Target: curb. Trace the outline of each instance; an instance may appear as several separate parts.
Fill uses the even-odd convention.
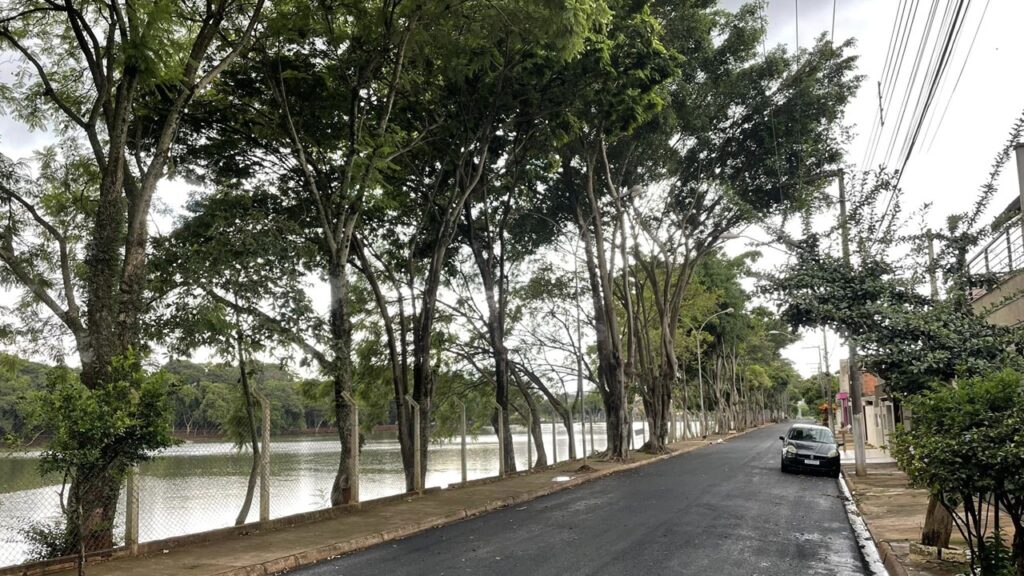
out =
[[[452,524],[504,508],[528,502],[616,474],[660,462],[711,445],[704,444],[638,461],[623,464],[611,469],[589,473],[548,487],[498,499],[486,503],[373,534],[327,545],[252,565],[234,568],[216,573],[211,576],[270,576],[363,550],[379,544],[412,536],[428,530]],[[726,435],[723,440],[734,438],[764,427],[758,426],[744,431]]]
[[[861,515],[846,482],[846,472],[842,471],[838,483],[841,489],[845,509],[859,547],[866,562],[873,576],[908,576],[907,572],[887,542],[879,542],[875,537]]]

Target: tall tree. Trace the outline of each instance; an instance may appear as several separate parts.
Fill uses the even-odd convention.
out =
[[[386,193],[394,210],[380,212],[370,243],[374,244],[389,277],[399,280],[410,309],[409,363],[412,374],[411,395],[420,408],[422,451],[426,453],[434,394],[435,322],[438,311],[438,296],[453,254],[451,249],[465,218],[468,199],[483,195],[495,167],[509,157],[509,135],[515,133],[518,114],[537,94],[546,92],[542,82],[558,80],[549,70],[576,59],[585,39],[596,34],[609,15],[604,1],[574,2],[559,0],[555,2],[471,2],[460,5],[459,17],[452,22],[449,34],[430,55],[432,60],[419,63],[429,81],[420,84],[421,99],[395,111],[408,119],[429,118],[436,126],[426,144],[395,161],[399,168]],[[402,237],[381,233],[386,230],[404,230]],[[487,257],[482,248],[480,252],[487,270]],[[472,212],[468,216],[479,234]],[[507,380],[503,389],[502,397],[507,397]]]
[[[171,145],[190,104],[246,46],[262,10],[263,0],[120,2],[20,0],[0,6],[0,46],[18,62],[17,82],[0,91],[2,103],[29,126],[48,129],[84,145],[86,151],[79,158],[89,166],[86,176],[69,183],[76,196],[67,199],[65,207],[84,211],[84,235],[73,235],[39,190],[7,181],[0,185],[0,197],[10,209],[4,235],[8,240],[0,254],[2,273],[57,319],[74,342],[82,368],[81,380],[89,390],[99,390],[117,378],[112,363],[143,349],[141,318],[144,312],[149,210],[158,184],[167,172]],[[112,468],[96,490],[81,494],[89,521],[84,534],[89,549],[109,549],[113,543],[113,522],[121,470]],[[41,259],[21,251],[21,239],[27,237],[49,256]]]
[[[644,399],[653,432],[649,450],[660,451],[668,433],[667,416],[678,365],[672,353],[682,298],[697,266],[731,230],[805,209],[827,182],[828,172],[842,160],[843,110],[861,82],[852,72],[857,58],[847,55],[852,40],[836,46],[822,36],[811,48],[788,54],[782,47],[763,54],[758,49],[765,35],[759,4],[748,4],[731,14],[698,2],[681,9],[667,4],[655,6],[654,14],[663,18],[668,46],[685,56],[678,76],[668,90],[669,103],[660,122],[621,141],[611,153],[620,187],[658,185],[643,195],[632,195],[632,224],[641,232],[644,242],[633,242],[635,251],[650,245],[651,258],[636,257],[640,271],[652,288],[653,303],[663,323],[658,333],[660,369],[656,377],[644,383]]]
[[[230,182],[242,190],[270,181],[278,195],[281,214],[304,229],[294,239],[293,252],[303,255],[300,265],[326,282],[330,295],[325,338],[292,331],[291,338],[333,384],[332,409],[340,443],[339,464],[330,496],[334,505],[349,501],[352,455],[348,452],[352,407],[346,398],[355,398],[352,377],[352,313],[349,309],[349,267],[354,236],[363,212],[379,190],[382,169],[422,137],[415,126],[396,127],[391,120],[396,102],[410,95],[407,60],[436,14],[427,4],[384,0],[342,3],[276,2],[252,48],[225,74],[188,129],[192,140],[182,147],[182,159],[193,173],[211,182]],[[249,259],[263,257],[256,246]],[[271,317],[278,324],[286,324],[287,318]],[[236,308],[240,313],[253,314],[253,309]],[[406,420],[406,411],[400,408],[400,420]]]

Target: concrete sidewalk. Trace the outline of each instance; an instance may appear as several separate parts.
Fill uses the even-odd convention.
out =
[[[911,543],[920,542],[928,501],[928,491],[909,487],[906,475],[893,463],[871,463],[869,458],[866,477],[857,477],[854,473],[852,462],[844,463],[844,476],[853,495],[854,500],[882,556],[892,555],[897,565],[895,570],[890,568],[890,575],[951,576],[966,573],[966,568],[964,564],[917,556],[910,553]],[[962,549],[967,546],[958,531],[954,528],[950,546]]]
[[[867,465],[890,464],[895,464],[896,460],[884,448],[865,448],[865,462]],[[854,450],[851,443],[847,443],[841,452],[841,457],[844,465],[853,463],[855,459]]]
[[[286,528],[259,531],[253,526],[248,532],[236,531],[208,542],[172,548],[141,556],[126,556],[86,563],[89,576],[177,575],[196,576],[264,576],[310,564],[491,511],[531,500],[612,474],[652,463],[708,445],[716,440],[679,442],[670,446],[671,452],[661,456],[633,453],[628,464],[588,460],[590,469],[581,469],[582,460],[559,463],[555,466],[501,480],[472,482],[462,487],[429,490],[421,495],[409,495],[384,501],[362,503],[361,507],[333,511],[332,518],[293,523]],[[74,568],[66,568],[48,574],[70,575],[75,573]],[[0,570],[0,574],[20,574],[24,572]],[[289,523],[271,521],[283,526]]]

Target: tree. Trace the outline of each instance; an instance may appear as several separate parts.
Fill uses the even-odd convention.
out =
[[[266,29],[257,37],[252,50],[225,74],[216,92],[202,103],[204,114],[189,127],[195,141],[181,152],[193,171],[209,181],[227,181],[244,190],[272,179],[280,213],[303,229],[292,250],[304,268],[324,278],[330,290],[330,309],[326,324],[328,337],[313,344],[304,332],[281,327],[333,383],[332,408],[341,448],[331,499],[334,506],[349,501],[352,454],[348,453],[352,396],[352,342],[348,268],[353,238],[366,203],[377,192],[383,168],[421,137],[410,127],[396,128],[391,121],[395,101],[406,94],[406,59],[423,23],[432,23],[430,5],[384,0],[380,2],[353,2],[342,5],[299,2],[275,3]],[[239,313],[253,315],[260,321],[287,324],[287,319],[256,315],[254,309],[235,308]]]
[[[1024,129],[1024,121],[1018,121],[998,155],[971,211],[947,217],[947,229],[940,235],[944,243],[936,262],[905,262],[894,258],[893,251],[909,247],[912,254],[928,253],[920,245],[932,240],[928,234],[907,237],[898,235],[901,195],[895,175],[881,171],[864,173],[852,179],[848,225],[852,258],[850,264],[827,249],[824,242],[835,228],[823,235],[811,234],[799,244],[796,261],[767,281],[766,290],[780,300],[783,317],[793,326],[829,326],[851,339],[864,353],[864,365],[891,383],[891,389],[905,396],[920,393],[940,381],[951,385],[958,378],[977,377],[1005,367],[1019,367],[1023,349],[1020,329],[989,324],[982,314],[978,314],[967,299],[967,290],[978,282],[987,286],[993,278],[974,278],[966,265],[967,251],[992,232],[979,225],[979,218],[995,191],[994,182],[1008,160],[1011,149]],[[930,500],[922,537],[923,544],[947,547],[953,522],[934,495]],[[948,282],[945,300],[936,293],[926,296],[920,284],[941,269]],[[889,197],[886,210],[879,209],[882,197]]]
[[[244,194],[222,191],[190,203],[189,209],[193,216],[185,221],[171,234],[156,241],[151,288],[161,299],[162,306],[153,315],[153,339],[160,341],[177,354],[188,355],[201,347],[210,348],[237,366],[237,382],[245,417],[226,419],[224,428],[234,436],[238,447],[250,445],[252,458],[246,494],[235,524],[245,524],[254,495],[259,472],[261,450],[257,393],[251,381],[254,369],[253,356],[274,342],[289,347],[293,342],[289,329],[311,316],[311,307],[301,288],[301,272],[292,238],[300,233],[288,220],[281,218],[276,197],[258,192]],[[288,325],[271,317],[294,319]]]
[[[169,409],[166,374],[148,375],[142,372],[133,358],[114,362],[112,369],[113,381],[99,388],[90,389],[67,367],[55,367],[49,374],[46,391],[35,394],[32,418],[35,424],[48,433],[50,440],[40,459],[41,474],[56,473],[64,479],[61,494],[66,523],[55,528],[53,535],[41,539],[48,543],[47,556],[54,557],[77,554],[79,575],[84,574],[85,553],[98,545],[91,540],[112,529],[103,518],[104,510],[92,506],[97,499],[112,496],[115,502],[121,485],[104,485],[111,478],[121,478],[129,467],[152,458],[152,446],[171,446]],[[36,537],[46,532],[36,527]]]
[[[909,430],[899,429],[893,437],[893,454],[914,485],[928,489],[952,515],[953,520],[970,547],[972,568],[982,574],[1024,574],[1024,487],[1019,473],[1024,466],[1024,446],[1020,441],[1024,434],[1024,391],[1021,374],[1010,369],[959,381],[955,387],[940,384],[909,399],[915,423]],[[1013,525],[1012,554],[1007,557],[1000,514],[1008,515]]]
[[[538,104],[530,99],[546,92],[544,81],[560,82],[559,67],[575,60],[586,38],[597,36],[610,15],[604,2],[557,2],[471,2],[462,4],[448,36],[439,35],[439,43],[432,47],[430,62],[422,62],[421,98],[395,109],[404,122],[422,123],[422,118],[430,118],[434,127],[423,145],[395,160],[399,168],[384,191],[387,209],[366,218],[374,224],[363,226],[366,244],[373,247],[381,273],[409,305],[407,326],[399,320],[399,330],[410,339],[403,361],[411,371],[410,394],[421,410],[421,437],[425,453],[434,395],[435,327],[439,308],[438,295],[452,262],[452,247],[466,216],[466,207],[471,198],[482,197],[491,184],[490,171],[511,157],[507,135],[517,134],[522,111]],[[488,273],[492,272],[485,247],[478,250]],[[499,337],[497,298],[495,294],[494,336]],[[496,393],[507,403],[507,381]],[[497,363],[501,362],[500,342],[494,339],[490,345],[497,348]],[[390,230],[407,232],[396,237]]]
[[[781,47],[762,57],[757,50],[764,33],[758,4],[746,5],[734,14],[709,8],[681,10],[666,5],[656,7],[654,14],[663,15],[667,41],[686,58],[678,76],[668,87],[669,105],[654,126],[623,139],[612,153],[620,188],[651,187],[646,193],[630,196],[632,223],[643,239],[632,242],[639,271],[651,286],[652,303],[661,321],[656,337],[659,367],[643,381],[645,407],[654,432],[648,449],[660,452],[667,437],[672,384],[679,374],[673,353],[683,295],[698,265],[730,230],[800,211],[810,204],[824,183],[823,175],[840,161],[841,155],[842,111],[861,81],[852,73],[856,59],[846,54],[853,42],[835,45],[821,37],[812,48],[788,55]],[[638,254],[645,247],[650,256]]]
[[[664,103],[660,89],[672,76],[676,59],[661,43],[656,22],[651,16],[648,2],[614,2],[615,17],[605,35],[591,38],[580,57],[573,62],[572,77],[577,80],[563,96],[566,102],[567,142],[562,152],[559,184],[573,209],[577,228],[582,238],[596,332],[598,365],[598,387],[605,402],[609,459],[627,459],[629,440],[626,389],[634,351],[634,331],[629,290],[622,291],[626,303],[625,354],[616,311],[615,281],[617,258],[624,270],[627,265],[625,206],[621,189],[611,180],[607,156],[608,146],[649,120]]]
[[[82,384],[97,391],[113,383],[115,359],[139,358],[144,346],[141,337],[150,205],[157,185],[167,172],[170,147],[192,99],[204,90],[245,46],[261,12],[263,0],[200,2],[160,1],[128,6],[102,2],[60,3],[28,0],[6,3],[0,11],[0,46],[18,59],[18,81],[0,91],[0,101],[30,127],[50,129],[75,144],[65,147],[67,171],[62,176],[63,188],[48,187],[45,174],[40,186],[29,185],[27,174],[7,171],[0,179],[0,198],[9,209],[0,258],[3,280],[19,287],[42,309],[59,321],[63,334],[73,337],[82,369]],[[91,550],[112,548],[116,490],[104,489],[101,494],[73,490],[86,499],[88,525],[81,534]],[[110,476],[100,485],[119,486],[119,477]]]

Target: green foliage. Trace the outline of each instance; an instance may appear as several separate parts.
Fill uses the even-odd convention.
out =
[[[926,489],[940,498],[944,506],[953,513],[954,521],[967,538],[976,562],[1004,565],[1002,543],[989,547],[993,534],[988,532],[988,513],[995,502],[1019,527],[1024,511],[1024,483],[1019,472],[1024,468],[1024,390],[1021,373],[1011,370],[1004,370],[979,377],[959,381],[954,385],[940,385],[909,400],[908,404],[914,416],[913,425],[909,430],[899,429],[893,436],[892,453],[913,484]]]
[[[65,520],[61,520],[35,523],[27,528],[23,534],[29,545],[28,556],[34,560],[40,561],[65,556],[76,547],[76,532]]]
[[[175,434],[196,434],[225,435],[240,446],[247,445],[250,439],[244,401],[239,387],[237,367],[220,364],[197,364],[185,361],[172,361],[163,368],[175,380],[170,391]],[[271,402],[271,430],[273,434],[279,434],[299,432],[329,424],[327,396],[319,393],[324,383],[316,380],[301,381],[280,366],[262,363],[252,363],[249,367],[250,384]],[[258,427],[263,412],[257,407]],[[377,420],[368,420],[370,426]]]
[[[987,576],[1018,576],[1011,548],[1006,543],[1002,528],[997,526],[985,539],[984,554],[982,554],[977,563],[981,574]]]
[[[9,354],[0,354],[0,442],[9,439],[14,443],[30,439],[33,429],[29,420],[28,408],[33,395],[43,391],[46,386],[46,375],[49,368],[43,364],[27,361]]]
[[[50,440],[40,459],[40,469],[43,474],[53,473],[80,478],[102,477],[111,472],[118,475],[137,463],[151,459],[157,451],[175,444],[171,434],[171,413],[167,395],[169,380],[167,373],[146,374],[132,359],[118,359],[113,367],[114,377],[110,383],[95,389],[85,387],[74,372],[65,367],[56,367],[49,373],[46,390],[35,395],[32,421],[49,434]]]

